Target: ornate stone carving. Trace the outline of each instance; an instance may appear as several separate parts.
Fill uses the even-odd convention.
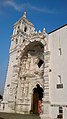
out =
[[[30,113],[31,108],[31,104],[33,101],[34,100],[30,97],[33,97],[33,88],[35,88],[37,84],[41,85],[45,91],[45,93],[47,89],[48,96],[47,96],[46,92],[43,98],[45,98],[45,101],[49,101],[49,99],[47,97],[49,97],[49,84],[48,76],[49,58],[49,53],[47,43],[48,42],[47,39],[45,30],[44,28],[43,32],[37,32],[37,34],[34,30],[34,27],[31,22],[28,21],[26,17],[26,14],[24,14],[24,16],[15,24],[14,28],[14,32],[12,36],[11,37],[12,40],[10,41],[12,42],[10,50],[11,61],[11,63],[13,59],[14,60],[12,66],[13,66],[13,70],[11,75],[12,75],[10,80],[11,84],[10,90],[9,93],[9,107],[16,112],[16,111],[19,112],[19,111],[23,113]],[[18,43],[16,43],[16,42],[16,37],[18,41]],[[44,99],[43,101],[43,106],[44,104]],[[20,27],[18,30],[18,26]],[[12,68],[11,66],[10,69]],[[47,86],[46,84],[47,81]],[[48,89],[45,88],[47,88],[48,86]],[[47,110],[49,110],[48,108]]]

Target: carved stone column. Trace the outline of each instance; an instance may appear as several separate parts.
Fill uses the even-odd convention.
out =
[[[44,70],[43,81],[43,85],[44,91],[43,98],[42,109],[43,107],[42,111],[43,109],[43,113],[40,115],[42,119],[47,118],[45,119],[49,118],[49,108],[50,104],[49,97],[49,57],[50,51],[49,53],[47,43],[46,41],[46,46],[44,48]]]

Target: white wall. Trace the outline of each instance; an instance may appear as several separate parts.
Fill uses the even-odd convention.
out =
[[[48,39],[49,39],[49,43],[50,57],[50,69],[53,71],[49,72],[49,83],[50,93],[49,91],[50,95],[50,100],[51,104],[66,105],[67,105],[67,91],[66,93],[67,89],[67,26],[65,26],[49,34]],[[59,82],[59,79],[58,75],[61,75],[61,83],[63,84],[63,88],[57,89],[56,86]],[[60,49],[61,47],[61,52],[62,54],[60,55],[59,47]]]

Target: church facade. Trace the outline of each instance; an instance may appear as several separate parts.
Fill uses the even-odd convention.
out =
[[[61,118],[66,119],[67,113],[67,92],[66,94],[67,86],[67,52],[67,25],[65,25],[62,27],[50,33],[46,33],[45,29],[44,28],[42,32],[36,32],[34,26],[26,17],[26,12],[24,12],[24,14],[22,18],[14,24],[14,28],[13,33],[11,37],[11,44],[9,54],[9,59],[8,68],[7,72],[5,85],[4,89],[3,100],[1,104],[1,111],[6,112],[8,112],[26,114],[34,113],[35,114],[39,113],[38,109],[39,105],[39,101],[41,104],[41,115],[40,113],[41,118],[45,119],[46,118]]]

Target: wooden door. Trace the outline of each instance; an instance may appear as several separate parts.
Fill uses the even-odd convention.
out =
[[[38,93],[34,93],[33,96],[33,112],[34,114],[38,114],[38,102],[39,98]]]

